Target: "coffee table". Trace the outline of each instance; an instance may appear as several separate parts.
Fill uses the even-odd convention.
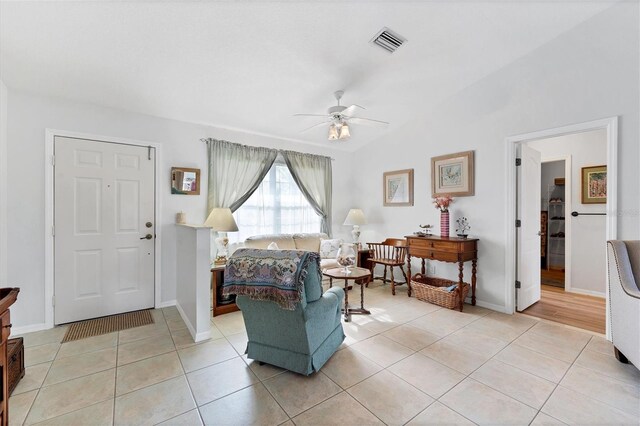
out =
[[[350,314],[362,314],[369,315],[372,313],[364,308],[364,287],[369,284],[372,276],[371,271],[367,269],[356,267],[350,268],[348,274],[344,272],[344,268],[334,268],[323,271],[323,275],[329,277],[330,281],[330,287],[332,287],[334,279],[344,280],[345,300],[345,305],[343,310],[345,322],[350,322]],[[360,308],[349,308],[348,294],[349,280],[353,280],[356,284],[360,285]]]

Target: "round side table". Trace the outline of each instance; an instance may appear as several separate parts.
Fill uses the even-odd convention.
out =
[[[364,308],[364,287],[369,284],[372,276],[371,272],[367,269],[356,267],[349,269],[349,273],[345,273],[343,268],[334,268],[323,271],[323,275],[329,277],[330,281],[330,287],[332,287],[334,279],[344,280],[345,299],[343,312],[345,322],[350,322],[350,314],[360,314],[371,315],[370,311]],[[353,280],[356,284],[360,285],[360,308],[350,308],[349,305],[348,294],[349,280]]]

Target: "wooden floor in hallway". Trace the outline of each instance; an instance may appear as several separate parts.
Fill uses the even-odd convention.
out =
[[[564,289],[543,284],[541,287],[541,299],[536,303],[522,312],[522,313],[536,317],[604,334],[605,332],[605,319],[606,311],[604,298],[565,292]]]

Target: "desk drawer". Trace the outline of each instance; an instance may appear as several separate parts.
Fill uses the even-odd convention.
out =
[[[410,245],[411,249],[418,248],[432,249],[432,250],[456,253],[459,251],[459,242],[439,241],[424,239],[426,240],[410,239]]]
[[[458,262],[458,253],[454,252],[438,251],[425,248],[411,248],[411,255],[418,257],[449,262]]]
[[[1,336],[2,342],[5,342],[8,338],[10,334],[11,330],[10,316],[10,312],[8,309],[5,313],[0,316],[0,325],[2,332]]]

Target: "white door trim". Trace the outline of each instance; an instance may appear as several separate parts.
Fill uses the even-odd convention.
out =
[[[572,210],[572,194],[566,191],[571,191],[572,183],[571,163],[572,159],[571,155],[566,156],[550,157],[545,157],[541,159],[542,164],[550,162],[561,161],[565,162],[564,174],[565,176],[565,218]],[[568,292],[572,292],[571,281],[571,264],[570,257],[566,255],[571,253],[572,242],[571,239],[571,220],[565,220],[565,274],[564,281],[565,285],[564,289]]]
[[[515,167],[516,149],[517,143],[601,129],[605,129],[607,134],[607,170],[606,239],[611,240],[617,238],[617,208],[618,146],[618,116],[544,130],[518,135],[510,136],[505,139],[505,162],[506,166],[505,189],[506,194],[505,213],[505,234],[506,238],[505,253],[505,308],[508,313],[513,313],[515,309],[515,240],[516,234],[515,230],[516,210],[516,172]],[[609,337],[609,307],[607,302],[607,323],[606,330]],[[609,284],[607,277],[607,296]]]
[[[157,225],[161,224],[161,187],[160,168],[162,157],[161,144],[114,137],[97,135],[52,129],[45,129],[45,136],[45,272],[45,328],[52,328],[54,324],[53,296],[54,292],[54,238],[52,233],[54,222],[54,167],[52,162],[54,151],[54,140],[56,136],[92,140],[99,142],[116,143],[155,148],[155,197],[154,220]],[[156,226],[154,278],[155,284],[154,293],[155,307],[159,307],[161,303],[161,234],[162,226]]]

